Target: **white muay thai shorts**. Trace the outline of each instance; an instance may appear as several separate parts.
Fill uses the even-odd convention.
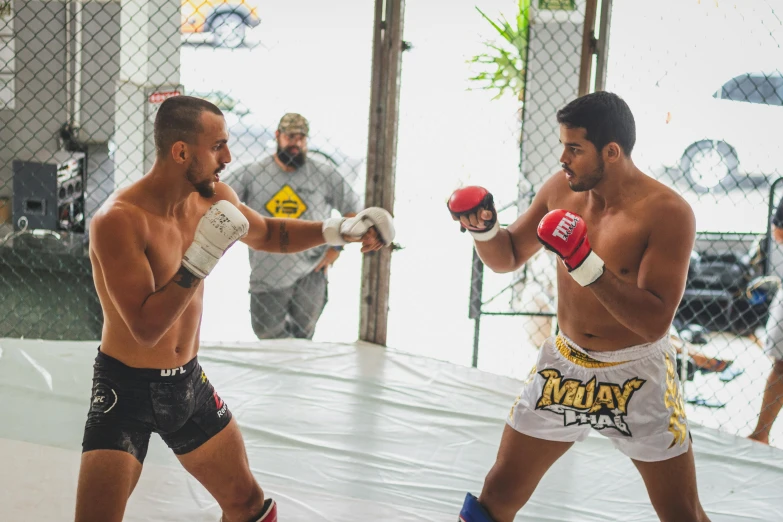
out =
[[[507,422],[516,431],[535,438],[565,442],[583,441],[592,429],[609,438],[616,448],[628,457],[641,461],[661,461],[681,455],[689,449],[690,435],[676,371],[676,353],[668,336],[655,342],[610,352],[587,351],[562,335],[545,340],[541,347],[539,358],[510,412]]]

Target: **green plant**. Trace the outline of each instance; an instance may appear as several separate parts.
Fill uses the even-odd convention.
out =
[[[12,13],[12,9],[11,0],[0,0],[0,19],[10,17]]]
[[[488,40],[484,42],[488,52],[479,54],[470,59],[468,63],[477,65],[481,70],[475,75],[468,79],[481,85],[477,88],[484,90],[497,91],[493,99],[498,99],[507,91],[514,93],[520,101],[524,100],[524,96],[529,25],[531,0],[518,0],[518,8],[515,27],[502,15],[498,21],[494,21],[477,6],[476,10],[495,30],[502,39],[500,41]]]

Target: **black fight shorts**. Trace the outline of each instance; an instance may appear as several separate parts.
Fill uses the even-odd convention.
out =
[[[99,351],[95,361],[92,393],[82,446],[84,452],[95,450],[118,450],[130,453],[142,463],[146,455],[150,438],[152,432],[158,433],[175,454],[185,454],[199,447],[226,427],[232,418],[232,414],[209,381],[195,357],[183,367],[169,369],[140,369],[127,366],[118,360]]]

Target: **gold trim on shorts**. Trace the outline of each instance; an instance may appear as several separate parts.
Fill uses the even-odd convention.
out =
[[[664,396],[664,403],[667,408],[671,410],[668,430],[673,436],[673,440],[669,447],[670,449],[676,444],[681,445],[685,443],[688,436],[687,418],[685,410],[684,401],[678,385],[675,365],[672,361],[669,354],[665,353],[665,362],[667,370],[666,377],[666,390]]]
[[[628,361],[608,362],[600,361],[592,358],[583,352],[575,348],[561,335],[557,335],[555,339],[555,344],[561,355],[569,361],[579,366],[587,368],[606,368],[626,363]]]

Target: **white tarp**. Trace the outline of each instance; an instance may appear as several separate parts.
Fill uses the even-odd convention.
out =
[[[287,340],[201,348],[200,362],[242,427],[252,470],[265,492],[279,502],[279,519],[284,522],[455,521],[466,491],[479,492],[484,478],[495,457],[504,421],[521,382],[460,366],[364,344],[340,345]],[[72,521],[83,428],[90,396],[92,366],[97,344],[0,339],[0,522]],[[657,521],[635,467],[598,434],[574,446],[548,473],[517,521]],[[783,451],[698,426],[692,426],[701,499],[713,522],[783,521]],[[218,521],[220,510],[202,487],[184,471],[157,435],[153,435],[143,474],[126,510],[126,521]]]

